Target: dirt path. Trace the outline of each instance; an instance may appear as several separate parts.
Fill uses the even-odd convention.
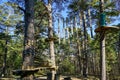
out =
[[[75,77],[74,77],[62,76],[61,75],[60,80],[64,80],[64,78],[70,78],[72,80],[83,80]]]
[[[37,80],[47,80],[47,77],[39,77],[37,78],[35,79]],[[69,77],[72,79],[70,80],[83,80],[78,78],[73,77]],[[64,80],[64,78],[68,78],[68,76],[60,76],[60,80]]]

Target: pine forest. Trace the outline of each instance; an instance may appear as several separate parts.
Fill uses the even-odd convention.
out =
[[[0,0],[0,80],[120,80],[120,21],[120,0]]]

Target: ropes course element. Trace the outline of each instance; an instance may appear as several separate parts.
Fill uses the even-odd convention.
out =
[[[106,24],[106,15],[104,11],[104,0],[100,0],[100,17],[99,24],[100,22],[99,26],[100,25],[99,27],[95,29],[95,32],[98,32],[100,35],[100,71],[101,77],[100,75],[100,80],[106,80],[106,65],[105,60],[106,62],[106,56],[105,58],[106,55],[105,50],[105,46],[104,48],[105,44],[105,32],[109,30],[115,30],[113,29],[118,30],[120,29],[118,27],[108,26]]]

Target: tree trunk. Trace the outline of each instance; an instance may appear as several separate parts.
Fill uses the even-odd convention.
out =
[[[101,37],[100,42],[100,66],[101,76],[101,80],[106,80],[106,69],[105,56],[105,35],[104,34],[106,33],[102,33],[99,35],[101,35],[100,39]]]
[[[34,0],[25,0],[25,28],[24,32],[25,30],[24,34],[25,32],[24,37],[24,44],[23,59],[23,63],[22,67],[23,71],[25,69],[32,69],[33,67],[34,53],[35,55],[34,48]],[[24,77],[24,80],[33,80],[33,75],[29,75],[28,77]]]
[[[88,69],[87,71],[88,67],[87,60],[88,62],[87,55],[87,33],[86,29],[85,16],[84,11],[81,11],[82,18],[83,24],[83,29],[84,33],[83,31],[84,39],[84,44],[82,45],[84,45],[83,49],[84,47],[84,52],[83,59],[84,57],[83,64],[83,76],[86,77],[87,77]]]
[[[78,56],[78,60],[79,70],[80,75],[82,71],[82,66],[81,62],[82,64],[81,60],[81,56],[80,43],[78,38],[77,37],[78,41],[77,39],[77,45],[78,51],[77,52]]]
[[[6,34],[5,47],[4,59],[3,66],[3,70],[2,68],[3,72],[2,70],[2,76],[6,77],[4,76],[6,76],[6,67],[7,59],[7,55],[8,47],[7,49],[8,41],[8,37],[7,39],[8,33],[8,26],[6,30]]]
[[[93,37],[93,32],[91,31],[93,31],[91,23],[91,13],[89,8],[88,10],[88,18],[89,24],[91,35],[92,39]]]
[[[77,46],[77,55],[76,53],[77,57],[76,55],[77,59],[77,65],[80,67],[77,68],[77,72],[78,74],[82,74],[82,65],[81,56],[81,52],[80,41],[79,36],[82,36],[80,35],[79,34],[79,29],[77,29],[77,22],[75,16],[74,19],[73,25],[74,24],[73,26],[76,31],[74,32],[77,34],[73,35],[73,37],[76,36]]]
[[[60,44],[61,39],[60,38],[61,34],[60,36],[60,22],[58,18],[58,31],[59,43]]]
[[[100,80],[106,80],[106,69],[105,56],[105,33],[106,32],[102,31],[100,33],[100,66],[101,76]],[[104,6],[103,5],[104,1],[105,0],[100,0],[100,13],[101,15],[104,11],[103,12]],[[100,21],[100,25],[102,28],[102,24],[103,26],[101,19]],[[101,17],[101,16],[100,15],[100,17]],[[104,23],[104,25],[105,25],[105,24]]]
[[[120,75],[120,31],[119,33],[119,38],[117,46],[118,46],[118,71]]]
[[[48,4],[48,8],[49,14],[48,13],[49,17],[48,26],[48,32],[49,30],[48,35],[49,39],[53,38],[53,32],[52,19],[52,10],[51,3]],[[49,45],[50,51],[50,55],[52,63],[52,67],[56,67],[55,60],[54,47],[54,42],[55,41],[51,40],[49,42],[50,47]],[[55,70],[51,70],[52,74],[52,80],[56,79],[55,78],[55,75],[56,71]]]
[[[64,45],[65,44],[66,36],[65,32],[66,34],[65,25],[65,21],[63,17],[63,37],[64,35],[63,40]]]

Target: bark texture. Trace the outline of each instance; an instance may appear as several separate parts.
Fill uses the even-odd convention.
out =
[[[48,15],[49,19],[48,20],[48,32],[49,30],[48,35],[49,39],[53,38],[53,32],[52,19],[52,9],[51,2],[48,3],[48,8],[49,14]],[[54,47],[54,41],[52,40],[49,41],[50,55],[52,63],[52,66],[50,66],[56,68],[55,60]],[[51,70],[52,76],[52,80],[56,79],[55,78],[55,75],[56,71],[55,70]]]
[[[25,0],[25,27],[24,34],[25,32],[24,37],[24,44],[23,59],[23,64],[22,68],[23,70],[26,69],[32,69],[33,68],[34,54],[35,54],[34,49],[34,0]],[[24,80],[33,80],[33,75],[29,75],[29,76],[24,78]]]

